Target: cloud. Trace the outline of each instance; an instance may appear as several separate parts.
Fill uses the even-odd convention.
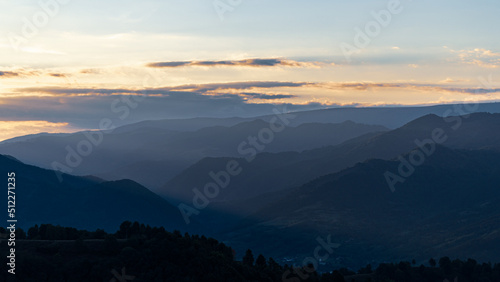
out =
[[[231,66],[258,67],[273,67],[277,66],[296,67],[316,67],[321,64],[317,62],[300,62],[296,61],[277,58],[255,58],[257,59],[234,60],[206,61],[174,61],[162,62],[150,63],[145,66],[157,68],[171,68],[193,66],[213,67],[220,66]]]
[[[155,88],[134,89],[122,88],[76,88],[54,87],[34,87],[13,89],[13,93],[32,94],[33,97],[41,94],[59,97],[84,96],[97,96],[140,95],[162,97],[176,97],[180,95],[196,95],[217,98],[239,97],[248,101],[253,99],[272,100],[296,98],[298,96],[285,93],[265,93],[255,92],[258,90],[270,90],[274,88],[298,88],[305,87],[310,89],[315,88],[348,91],[365,91],[375,89],[403,89],[423,91],[447,92],[478,95],[483,94],[500,93],[500,88],[468,87],[450,87],[449,81],[442,81],[442,84],[425,84],[401,82],[396,83],[352,82],[329,82],[325,83],[303,82],[256,81],[242,82],[198,84],[191,84],[175,86]]]
[[[251,97],[259,99],[267,100],[284,99],[294,98],[298,96],[295,95],[285,94],[275,94],[269,95],[271,94],[252,93],[240,93],[240,95]]]
[[[500,93],[500,88],[486,88],[478,87],[474,88],[464,87],[449,87],[444,85],[436,84],[429,84],[407,83],[382,83],[360,82],[351,82],[347,83],[318,83],[317,86],[328,89],[334,89],[345,90],[347,89],[360,91],[364,91],[372,89],[386,89],[393,88],[415,90],[425,91],[448,92],[458,93],[479,95],[484,94],[496,93]]]
[[[67,77],[71,75],[62,73],[54,72],[50,70],[37,70],[31,69],[17,68],[19,69],[15,69],[0,71],[0,78],[22,78],[38,76],[64,77]]]
[[[103,96],[118,95],[137,94],[141,94],[141,91],[129,89],[119,89],[97,88],[75,88],[53,87],[42,87],[38,88],[34,87],[18,89],[16,90],[20,93],[45,94],[56,96]],[[161,93],[161,91],[149,90],[142,90],[148,94],[156,94]]]
[[[477,95],[481,95],[493,93],[500,93],[500,88],[449,88],[441,87],[440,89],[444,91],[459,93],[472,94]]]
[[[456,79],[448,77],[445,79],[440,81],[440,83],[444,83],[446,84],[450,83],[465,82],[470,80],[460,79]]]
[[[25,120],[42,119],[52,122],[67,122],[76,127],[83,128],[97,128],[102,118],[108,118],[117,126],[144,120],[149,120],[173,118],[212,117],[232,117],[236,116],[247,117],[271,114],[274,108],[286,106],[290,111],[321,109],[331,106],[317,102],[297,104],[280,102],[274,104],[271,95],[254,93],[250,100],[248,95],[242,94],[231,94],[209,95],[201,93],[188,91],[171,91],[166,95],[149,95],[139,98],[143,101],[136,101],[134,94],[97,96],[93,95],[81,96],[66,96],[62,95],[42,96],[16,96],[0,97],[0,120]],[[257,97],[263,97],[263,103],[253,103],[251,100]]]
[[[445,46],[444,48],[450,50],[450,52],[457,55],[459,61],[465,64],[469,64],[487,68],[496,68],[500,66],[500,53],[496,53],[490,50],[482,48],[478,48],[465,50],[454,50],[449,48]]]
[[[206,93],[215,91],[220,90],[239,90],[246,89],[267,88],[290,87],[300,87],[314,84],[313,83],[301,82],[289,82],[267,81],[251,81],[247,82],[240,82],[220,83],[200,84],[184,85],[167,88],[162,89],[179,90],[188,90]]]
[[[304,101],[300,104],[283,102],[283,99],[290,99],[297,96],[286,93],[284,88],[299,88],[311,84],[302,82],[258,81],[239,82],[184,85],[156,88],[130,89],[53,87],[37,87],[13,89],[10,95],[0,96],[0,120],[43,119],[52,122],[64,121],[81,128],[96,128],[102,118],[111,118],[117,126],[138,121],[152,119],[207,117],[255,116],[269,114],[278,106],[286,105],[289,110],[308,110],[324,108],[332,105],[314,101],[310,102]],[[279,88],[280,93],[268,91]],[[138,99],[145,98],[143,102],[134,102]]]
[[[67,77],[67,74],[59,73],[50,73],[47,75],[54,77]]]
[[[80,70],[80,73],[85,74],[98,74],[102,73],[102,71],[97,69],[84,69]]]
[[[0,77],[15,77],[19,76],[19,73],[15,72],[7,71],[0,71]]]
[[[137,95],[160,96],[167,96],[185,93],[196,93],[202,95],[208,94],[212,95],[217,94],[219,90],[221,94],[227,94],[227,91],[236,91],[232,94],[238,94],[238,90],[247,90],[267,88],[290,87],[300,87],[309,85],[312,83],[298,82],[287,82],[265,81],[252,81],[248,82],[215,83],[205,84],[192,84],[168,87],[154,88],[136,89],[118,88],[114,89],[110,88],[76,88],[54,87],[38,87],[20,88],[12,90],[19,93],[46,94],[57,96],[98,96],[121,95]]]
[[[44,72],[36,70],[20,68],[16,68],[18,69],[12,69],[1,71],[0,72],[0,78],[15,78],[24,77],[39,76],[43,74]]]
[[[458,87],[448,84],[424,84],[405,82],[386,83],[366,82],[330,82],[326,83],[275,81],[246,81],[240,82],[182,85],[156,88],[121,88],[117,89],[107,88],[84,88],[46,87],[13,89],[9,95],[0,96],[0,120],[44,120],[55,123],[63,121],[79,128],[97,128],[101,119],[110,118],[116,126],[144,120],[172,118],[254,116],[269,114],[277,107],[287,106],[290,111],[321,109],[333,107],[368,105],[359,103],[348,105],[349,100],[341,104],[334,100],[325,98],[314,98],[315,96],[298,96],[294,90],[303,89],[310,93],[320,90],[341,91],[348,94],[353,92],[379,89],[383,91],[395,89],[402,93],[406,90],[411,91],[444,93],[457,93],[473,95],[487,95],[500,92],[500,88],[470,87]],[[138,95],[143,95],[140,102],[136,101]]]
[[[52,133],[73,132],[77,130],[70,128],[68,123],[60,122],[52,122],[36,120],[37,121],[0,121],[0,141],[12,138],[18,136],[41,133]]]

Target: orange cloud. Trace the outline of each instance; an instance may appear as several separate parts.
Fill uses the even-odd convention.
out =
[[[150,63],[145,66],[157,68],[171,68],[192,66],[213,67],[223,66],[228,67],[236,66],[253,67],[274,67],[278,66],[295,67],[317,67],[322,64],[318,62],[300,62],[296,61],[277,58],[256,58],[254,59],[237,60],[201,61],[176,61],[160,62]]]
[[[65,133],[77,131],[68,127],[69,123],[56,123],[45,121],[0,121],[0,141],[1,141],[19,136],[42,133]]]
[[[49,70],[39,70],[20,68],[16,68],[18,69],[12,69],[0,71],[0,78],[23,78],[37,76],[43,76],[60,77],[64,77],[62,78],[69,76],[69,74],[66,74],[57,72],[53,72]]]
[[[364,91],[377,88],[380,89],[387,89],[391,88],[406,89],[426,91],[444,92],[455,93],[459,93],[475,95],[495,93],[500,93],[500,88],[485,88],[453,87],[448,87],[447,85],[433,84],[404,83],[387,83],[357,82],[349,82],[345,83],[317,83],[318,87],[329,89],[340,90],[351,90]]]

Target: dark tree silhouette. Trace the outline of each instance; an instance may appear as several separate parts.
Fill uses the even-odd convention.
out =
[[[265,257],[261,254],[260,253],[255,262],[256,267],[262,268],[266,267],[267,264],[266,261]]]
[[[244,265],[253,266],[254,261],[254,257],[251,250],[249,248],[246,252],[244,257],[243,258],[243,263]]]
[[[439,258],[439,269],[434,259],[429,260],[430,268],[423,265],[417,266],[407,261],[396,263],[382,263],[374,270],[371,265],[361,268],[357,274],[348,269],[343,268],[319,275],[312,265],[300,267],[282,266],[270,257],[267,261],[263,255],[259,255],[255,261],[251,250],[247,250],[242,261],[235,260],[232,249],[212,238],[187,234],[181,235],[180,231],[168,232],[163,228],[152,227],[134,222],[124,222],[116,234],[108,234],[102,230],[88,231],[46,224],[28,228],[28,240],[34,240],[28,244],[18,244],[16,254],[20,258],[16,263],[17,268],[24,270],[16,273],[16,281],[73,281],[76,276],[81,281],[109,281],[113,278],[110,271],[114,269],[119,273],[124,266],[127,273],[138,278],[133,281],[242,281],[246,282],[263,281],[324,282],[369,282],[403,281],[408,282],[435,281],[457,281],[464,282],[485,281],[500,281],[500,264],[480,263],[473,259],[463,261],[459,259],[451,260],[447,257]],[[0,281],[10,281],[7,272],[0,272]],[[0,253],[8,253],[8,246],[0,243]],[[9,231],[0,227],[0,234],[4,239]],[[8,259],[4,257],[0,262],[6,264]],[[126,239],[128,231],[130,236]]]

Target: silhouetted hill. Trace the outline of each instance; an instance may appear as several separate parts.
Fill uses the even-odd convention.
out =
[[[313,251],[316,237],[331,235],[331,242],[341,244],[331,256],[330,265],[361,265],[375,261],[393,261],[401,259],[423,261],[430,257],[437,257],[445,254],[454,257],[475,257],[484,261],[500,259],[500,207],[494,203],[500,200],[500,152],[487,150],[454,150],[438,146],[435,152],[426,158],[422,165],[414,167],[414,173],[404,179],[404,183],[397,183],[395,191],[391,191],[385,177],[387,171],[398,174],[399,160],[369,160],[337,173],[326,175],[293,190],[282,198],[269,204],[226,235],[226,242],[236,245],[253,243],[249,246],[257,251],[264,251],[264,244],[268,249],[266,254],[279,258],[301,253],[303,258]],[[414,152],[402,156],[407,160]],[[250,240],[247,234],[253,234]]]
[[[55,172],[24,164],[8,156],[0,155],[0,171],[7,182],[8,172],[14,172],[16,186],[15,193],[17,226],[22,227],[30,226],[38,223],[47,223],[67,225],[94,230],[98,228],[111,230],[125,220],[140,220],[154,226],[162,226],[172,229],[184,229],[185,224],[178,210],[160,197],[134,181],[125,180],[106,182],[90,177],[79,177],[68,175],[64,176],[65,181],[59,182]],[[7,211],[7,200],[0,205]],[[197,228],[196,219],[192,227]]]
[[[233,249],[214,239],[196,235],[182,234],[178,231],[169,232],[164,229],[134,222],[126,221],[120,224],[120,228],[115,234],[107,234],[101,230],[92,232],[47,224],[32,227],[27,231],[28,235],[19,233],[16,242],[16,261],[15,276],[3,270],[0,276],[0,281],[49,281],[53,282],[64,281],[214,281],[220,282],[243,281],[280,281],[286,269],[271,258],[267,259],[261,255],[253,257],[252,251],[248,250],[247,260],[237,261]],[[0,248],[1,253],[10,253],[7,244],[1,243]],[[0,239],[7,234],[5,229],[0,228]],[[9,258],[3,257],[0,262],[7,266]],[[311,276],[318,277],[318,273],[311,273]],[[316,282],[320,280],[316,279],[307,281]]]

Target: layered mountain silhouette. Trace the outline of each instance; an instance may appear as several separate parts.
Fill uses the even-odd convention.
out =
[[[384,159],[388,160],[419,146],[427,146],[428,142],[434,142],[451,148],[462,149],[500,149],[500,137],[497,133],[500,128],[500,114],[477,113],[465,116],[455,116],[444,118],[433,115],[427,115],[417,119],[397,129],[388,132],[367,134],[350,140],[338,145],[299,152],[265,153],[259,154],[250,161],[244,158],[206,158],[187,169],[171,180],[159,191],[161,195],[189,202],[193,197],[192,188],[202,188],[208,183],[215,182],[210,172],[216,173],[224,170],[227,163],[232,160],[236,160],[241,166],[242,173],[236,177],[231,178],[231,183],[221,191],[219,195],[213,202],[228,201],[236,201],[235,208],[241,211],[248,199],[268,193],[287,190],[298,186],[320,176],[339,171],[360,162],[373,158]]]
[[[101,141],[67,174],[61,174],[49,169],[54,161],[65,164],[68,146],[78,151],[78,143],[85,139],[91,144],[100,138],[98,132],[83,132],[62,135],[42,134],[17,138],[0,143],[0,152],[14,156],[0,155],[0,170],[6,178],[9,171],[16,172],[16,199],[18,226],[25,228],[43,222],[93,230],[99,228],[112,231],[123,221],[139,221],[150,225],[214,236],[241,253],[249,248],[287,264],[299,264],[315,250],[320,237],[337,246],[326,261],[321,261],[322,267],[348,266],[355,268],[371,263],[416,259],[420,264],[432,257],[445,256],[500,261],[500,210],[495,203],[500,199],[500,113],[478,113],[441,116],[447,108],[459,113],[452,105],[420,108],[361,109],[366,115],[352,121],[340,120],[356,113],[356,109],[335,109],[298,113],[288,127],[256,146],[249,141],[269,126],[270,116],[257,119],[233,119],[154,121],[131,125],[103,133]],[[176,204],[181,203],[193,206],[194,188],[204,193],[207,184],[218,186],[217,194],[210,196],[208,205],[190,218],[191,223],[187,226]],[[416,119],[405,121],[411,116],[430,110],[443,113],[420,115]],[[498,104],[484,104],[478,108],[495,110]],[[235,171],[235,163],[240,172],[236,174],[228,174],[229,166]],[[159,188],[154,193],[145,187]],[[372,118],[371,122],[356,123]],[[373,124],[380,121],[383,126]]]
[[[107,180],[132,179],[151,189],[158,189],[175,176],[204,157],[232,157],[239,156],[238,145],[250,136],[254,136],[279,114],[287,109],[277,109],[276,113],[265,116],[250,118],[203,118],[145,121],[106,131],[101,143],[98,136],[90,137],[92,133],[58,134],[39,134],[14,138],[0,143],[0,154],[11,155],[26,163],[49,169],[61,169],[61,165],[65,166],[64,171],[76,175],[96,175]],[[263,152],[301,151],[326,146],[332,146],[369,132],[384,131],[388,128],[397,128],[423,115],[434,114],[438,116],[461,115],[471,112],[483,112],[500,113],[500,103],[486,103],[474,105],[443,105],[423,107],[336,108],[292,113],[288,126],[294,130],[287,130],[276,135],[276,139],[265,148]],[[78,143],[83,142],[92,142],[89,154],[82,146],[85,156],[75,166],[69,166],[65,159],[72,154],[71,150],[77,151]],[[347,126],[346,121],[358,124]]]
[[[347,121],[352,121],[356,123],[375,125],[381,125],[392,129],[400,127],[409,122],[424,115],[433,114],[438,116],[461,115],[474,112],[481,112],[500,113],[500,103],[481,103],[477,104],[455,104],[430,106],[404,107],[348,107],[334,108],[296,112],[293,112],[294,118],[290,121],[290,125],[294,127],[306,123],[341,123]],[[181,119],[173,119],[146,121],[120,127],[118,131],[123,132],[143,128],[153,128],[165,130],[184,131],[194,131],[202,128],[216,126],[224,126],[229,127],[239,123],[251,121],[257,119],[268,121],[275,117],[275,113],[251,118],[203,118]],[[287,109],[278,107],[276,112],[287,112]]]
[[[56,172],[24,164],[16,159],[9,156],[0,155],[0,171],[7,181],[7,174],[14,171],[16,185],[15,194],[17,226],[24,228],[43,223],[59,224],[65,226],[75,226],[93,231],[97,228],[114,231],[121,222],[128,220],[141,220],[153,226],[163,226],[170,229],[186,230],[185,224],[177,209],[166,201],[139,184],[130,180],[111,181],[107,182],[94,177],[78,177],[70,175],[64,175],[65,181],[59,182]],[[3,201],[1,206],[7,211],[7,201]],[[190,228],[196,229],[197,224],[195,219],[193,224]]]
[[[257,136],[262,129],[269,129],[269,123],[259,119],[230,126],[219,126],[203,128],[192,131],[174,131],[183,125],[166,127],[156,126],[130,126],[107,133],[95,132],[83,132],[66,135],[41,135],[28,139],[24,138],[17,142],[10,141],[0,144],[0,153],[12,155],[24,162],[42,167],[55,169],[64,167],[63,172],[79,175],[95,175],[107,180],[132,179],[150,188],[158,188],[181,171],[204,157],[218,157],[239,156],[238,147],[242,142],[246,142],[250,136]],[[354,124],[350,121],[338,124],[328,124],[310,123],[284,129],[274,135],[271,142],[262,151],[272,152],[287,151],[300,151],[333,144],[338,144],[352,138],[371,132],[386,131],[385,127],[373,125]]]
[[[226,241],[241,246],[252,234],[251,247],[262,252],[266,249],[274,257],[291,257],[300,253],[304,257],[312,255],[317,236],[330,237],[331,241],[340,245],[332,255],[330,262],[334,265],[353,265],[401,259],[410,260],[414,258],[423,262],[428,258],[446,254],[452,257],[473,257],[485,261],[496,261],[500,259],[500,207],[496,204],[500,199],[500,152],[488,150],[454,150],[438,145],[434,152],[424,160],[403,183],[398,183],[394,192],[390,190],[384,175],[387,171],[397,173],[402,161],[373,159],[333,174],[326,175],[297,188],[253,214],[231,232],[226,233]],[[410,159],[411,152],[402,156],[406,160]]]

